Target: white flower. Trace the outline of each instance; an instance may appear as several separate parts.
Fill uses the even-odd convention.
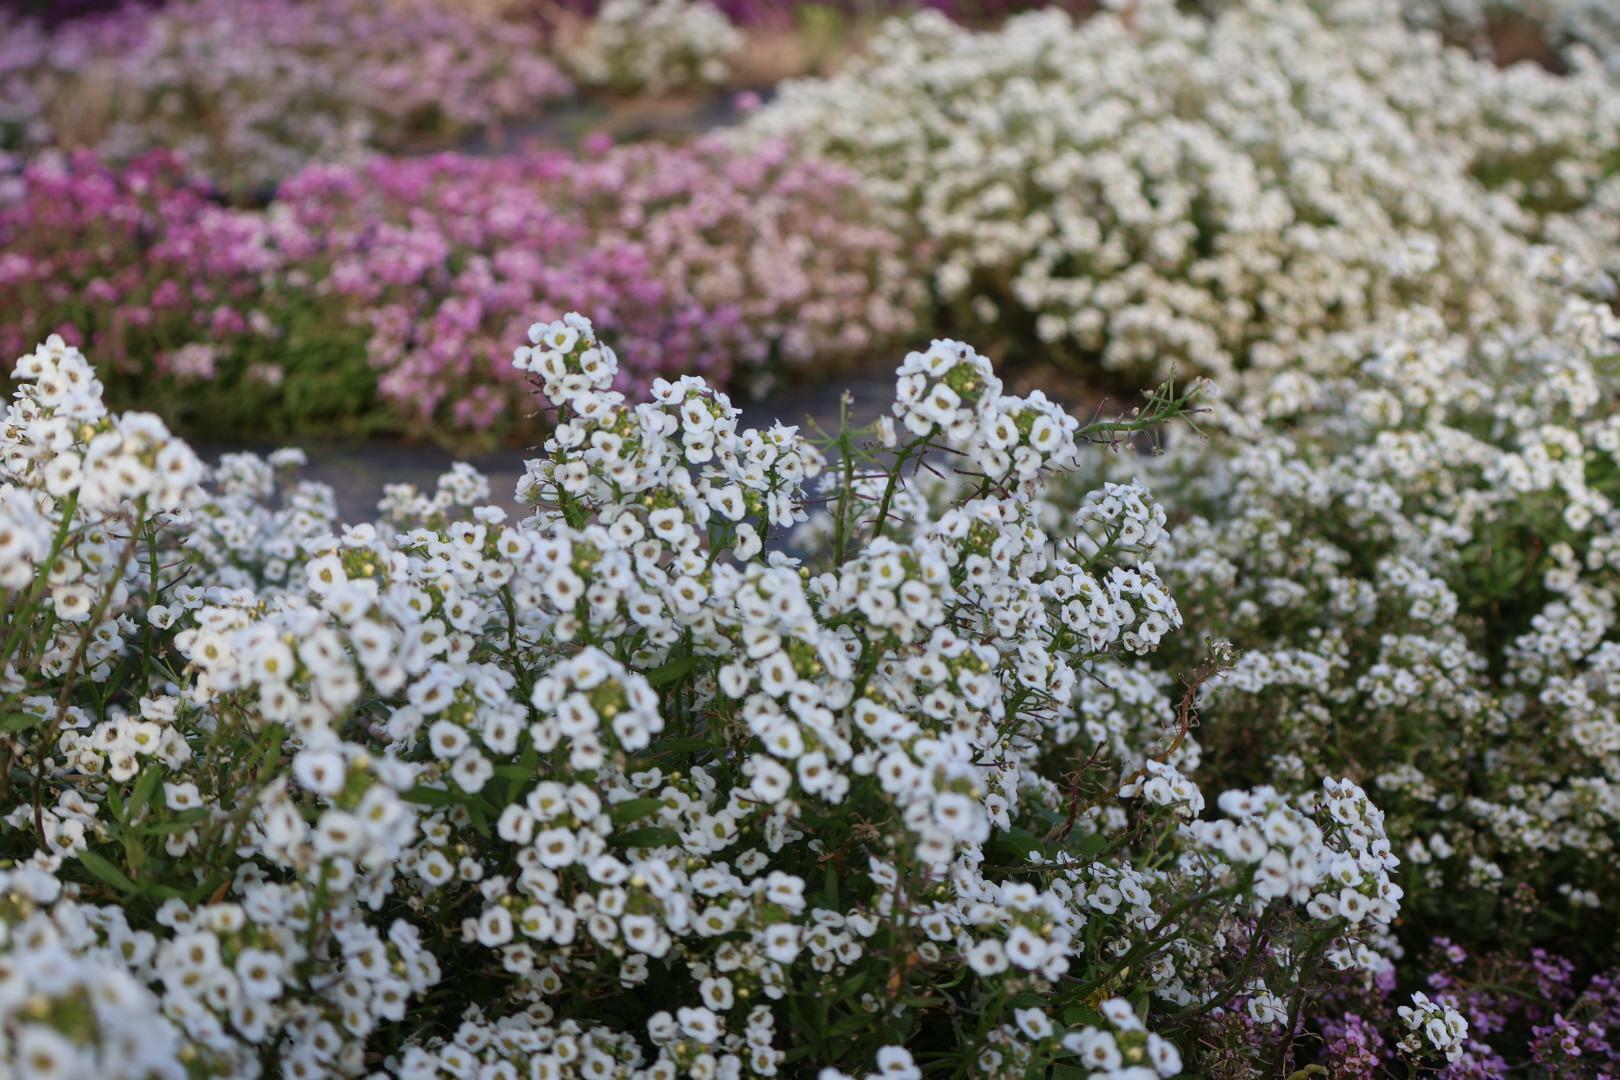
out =
[[[920,1070],[915,1066],[911,1055],[904,1047],[894,1046],[886,1046],[879,1050],[876,1056],[876,1065],[878,1074],[885,1077],[893,1077],[899,1080],[918,1080],[922,1075]]]
[[[299,783],[308,790],[317,794],[329,797],[337,795],[342,789],[347,775],[345,762],[341,752],[333,748],[300,750],[293,760],[293,773]]]

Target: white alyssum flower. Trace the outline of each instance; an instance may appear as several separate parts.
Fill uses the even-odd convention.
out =
[[[1145,0],[1078,21],[1059,9],[1028,13],[978,33],[929,11],[885,24],[865,54],[829,78],[795,80],[751,120],[741,139],[781,137],[846,164],[932,247],[934,285],[962,322],[1021,335],[1031,328],[1041,353],[1158,380],[1187,370],[1222,377],[1248,367],[1283,370],[1306,344],[1327,332],[1361,328],[1417,302],[1439,310],[1459,329],[1523,318],[1558,302],[1560,292],[1523,280],[1532,259],[1606,289],[1590,268],[1612,262],[1620,188],[1606,164],[1620,144],[1620,86],[1588,67],[1561,78],[1522,64],[1506,72],[1404,26],[1394,0],[1234,0],[1209,19],[1168,0]],[[1548,241],[1565,250],[1554,259],[1539,252]],[[952,405],[941,393],[927,406],[941,412]]]
[[[0,1070],[23,1074],[17,1055],[69,1075],[255,1077],[269,1060],[291,1075],[770,1076],[824,1064],[881,1076],[919,1076],[924,1059],[878,1033],[998,1002],[980,1037],[945,1051],[991,1071],[1026,1073],[1060,1061],[1102,1072],[1119,1052],[1164,1074],[1179,1058],[1110,1002],[1110,1032],[1086,1036],[1063,1019],[1082,965],[1145,990],[1149,1012],[1205,1001],[1237,977],[1228,921],[1265,909],[1277,935],[1330,935],[1352,958],[1374,953],[1395,903],[1376,811],[1354,785],[1331,782],[1313,797],[1249,791],[1221,799],[1231,821],[1204,821],[1195,746],[1179,736],[1145,664],[1183,618],[1154,561],[1171,543],[1167,515],[1140,482],[1111,483],[1055,514],[1048,489],[1081,466],[1090,430],[1042,395],[1009,396],[988,360],[963,343],[939,340],[901,362],[895,402],[867,465],[846,471],[796,427],[746,428],[727,397],[695,378],[659,382],[641,402],[614,390],[616,358],[581,315],[537,324],[514,357],[556,416],[553,432],[519,484],[525,517],[477,504],[488,486],[462,468],[429,495],[390,492],[378,521],[342,526],[323,488],[277,479],[297,457],[230,456],[209,471],[152,417],[109,415],[86,358],[54,338],[17,365],[21,385],[0,429],[0,508],[27,569],[3,579],[0,683],[8,718],[0,749],[37,770],[39,792],[0,808]],[[813,1048],[798,1019],[820,1002],[864,1034]],[[1241,877],[1274,850],[1289,852],[1283,892],[1333,912],[1279,902],[1271,877]],[[1317,971],[1268,970],[1265,992],[1282,995]],[[1076,790],[1069,762],[1096,749],[1095,768]],[[1535,458],[1532,482],[1561,482],[1556,460]],[[912,477],[920,459],[958,485]],[[1176,416],[1186,402],[1157,398],[1154,416]]]

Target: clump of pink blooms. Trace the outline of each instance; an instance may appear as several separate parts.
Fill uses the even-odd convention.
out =
[[[315,167],[288,182],[274,211],[279,225],[292,225],[282,243],[296,260],[330,267],[318,289],[348,298],[373,331],[372,352],[384,397],[424,419],[447,411],[457,427],[489,426],[522,393],[522,376],[504,361],[500,344],[522,334],[536,310],[590,310],[616,337],[626,382],[686,370],[722,384],[741,373],[863,356],[911,330],[920,297],[907,281],[899,238],[872,219],[851,179],[831,165],[794,159],[782,145],[743,155],[712,139],[681,147],[634,145],[583,159],[548,151],[491,159],[455,155],[372,162],[359,168]]]
[[[170,152],[156,151],[115,169],[88,153],[39,158],[12,178],[0,180],[0,352],[21,352],[53,332],[76,344],[92,344],[105,359],[110,375],[172,371],[186,346],[223,346],[242,334],[269,332],[266,283],[286,265],[263,216],[223,207]],[[190,366],[199,366],[192,348]]]
[[[544,33],[538,24],[502,18],[498,12],[441,0],[178,0],[155,8],[132,4],[44,31],[37,22],[0,16],[0,146],[24,151],[47,145],[91,147],[107,157],[126,158],[160,146],[183,152],[212,177],[238,191],[271,183],[313,160],[356,160],[372,149],[394,149],[428,136],[442,138],[538,111],[572,87],[546,54]]]
[[[1325,1021],[1323,1025],[1323,1055],[1333,1076],[1355,1077],[1376,1075],[1388,1054],[1386,1041],[1376,1026],[1355,1013],[1347,1012],[1343,1016]]]
[[[168,154],[154,154],[114,169],[89,156],[36,161],[0,195],[0,347],[17,353],[51,332],[90,346],[145,400],[161,395],[169,381],[240,380],[249,364],[280,382],[275,346],[294,310],[337,327],[358,327],[378,394],[404,426],[505,433],[522,426],[526,390],[504,344],[522,335],[536,311],[590,309],[620,343],[622,381],[645,386],[654,376],[692,370],[714,381],[764,378],[779,368],[860,358],[913,331],[923,300],[898,237],[875,218],[851,179],[833,166],[795,158],[781,145],[743,153],[708,139],[691,145],[605,148],[582,158],[551,150],[489,159],[454,155],[314,166],[287,180],[264,211],[223,207]]]
[[[462,136],[540,114],[574,89],[564,70],[572,48],[555,33],[562,12],[591,21],[601,9],[600,0],[181,0],[112,3],[78,0],[70,5],[0,5],[0,151],[29,154],[44,148],[91,149],[106,159],[125,160],[155,148],[175,149],[235,195],[260,195],[311,161],[357,163],[370,153],[444,145]],[[715,17],[739,26],[791,23],[808,6],[873,16],[893,13],[897,6],[858,0],[813,5],[773,0],[718,0]],[[994,19],[1033,5],[1027,0],[919,0],[914,4],[968,20]],[[629,27],[629,34],[659,34],[657,27]],[[1065,0],[1061,6],[1088,10],[1087,0]],[[58,7],[81,17],[58,18]],[[640,51],[634,40],[621,48]]]

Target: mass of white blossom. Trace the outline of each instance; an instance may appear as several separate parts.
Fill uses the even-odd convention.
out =
[[[461,466],[431,494],[393,487],[375,524],[339,526],[328,489],[286,479],[300,456],[229,455],[210,470],[154,416],[108,412],[92,364],[56,337],[19,361],[0,454],[5,814],[0,831],[0,1072],[42,1077],[287,1076],[778,1076],[813,1064],[835,1075],[919,1075],[906,1044],[945,1023],[964,1067],[1004,1076],[1067,1061],[1100,1075],[1174,1074],[1181,1054],[1148,1026],[1240,992],[1271,1023],[1316,968],[1374,971],[1401,897],[1380,813],[1348,779],[1285,795],[1268,788],[1224,793],[1209,820],[1175,722],[1124,739],[1082,715],[1106,672],[1153,649],[1182,619],[1150,556],[1167,540],[1164,512],[1139,484],[1109,484],[1050,533],[1036,519],[1045,487],[1100,451],[1085,444],[1180,416],[1188,399],[1163,394],[1138,416],[1084,426],[1039,395],[1014,397],[970,346],[943,340],[903,361],[890,418],[817,444],[793,427],[743,428],[726,396],[694,378],[659,383],[637,404],[612,389],[617,359],[582,316],[535,326],[514,359],[555,412],[556,428],[519,486],[529,517],[481,505],[488,483]],[[960,459],[961,496],[933,514],[913,492],[906,461]],[[780,543],[797,526],[827,537],[837,557],[805,561]],[[1233,944],[1258,919],[1286,949],[1270,964]],[[1126,974],[1145,997],[1095,1003]]]
[[[1250,366],[1284,368],[1302,345],[1326,333],[1366,326],[1414,304],[1432,308],[1457,330],[1522,320],[1559,303],[1559,292],[1526,287],[1521,268],[1541,244],[1555,239],[1575,265],[1600,266],[1612,257],[1615,183],[1606,177],[1620,140],[1620,91],[1594,63],[1559,77],[1524,64],[1506,71],[1405,26],[1389,0],[1314,5],[1290,0],[1239,0],[1209,19],[1166,0],[1143,0],[1081,21],[1051,8],[1013,18],[995,32],[973,32],[930,12],[886,24],[863,57],[829,79],[792,82],[750,124],[748,137],[782,136],[848,165],[932,247],[933,287],[960,321],[1055,356],[1156,380],[1177,369],[1221,376]],[[1594,203],[1607,207],[1600,222],[1576,217]],[[1604,281],[1570,270],[1581,286],[1602,291]]]
[[[724,82],[731,70],[731,63],[743,44],[742,34],[725,13],[706,0],[604,0],[594,18],[578,27],[573,39],[562,43],[557,60],[585,85],[610,86],[622,91],[683,91]]]
[[[465,258],[443,245],[469,229],[501,234],[514,207],[489,197],[447,231],[417,229],[411,162],[351,174],[358,198],[400,174],[398,225],[354,227],[356,249],[400,252],[361,271],[300,260],[297,286],[451,273],[471,298],[386,317],[395,337],[423,348],[490,302],[522,319],[492,360],[536,438],[510,493],[459,463],[428,489],[389,483],[374,514],[341,514],[334,489],[303,477],[303,452],[199,454],[160,418],[110,401],[142,371],[130,349],[186,324],[194,359],[278,282],[253,271],[208,300],[137,261],[221,253],[132,217],[153,182],[107,165],[108,216],[66,198],[17,201],[45,172],[3,177],[0,324],[28,327],[0,430],[0,1080],[526,1080],[1384,1078],[1609,1077],[1620,1060],[1620,220],[1620,0],[1105,0],[1097,13],[986,0],[784,10],[732,0],[478,1],[466,26],[424,0],[364,0],[338,30],[319,6],[191,0],[154,8],[140,37],[36,25],[0,47],[0,72],[27,69],[0,115],[32,147],[52,142],[87,41],[120,58],[103,151],[217,150],[241,186],[511,116],[576,82],[598,107],[617,93],[715,93],[768,40],[823,57],[832,73],[738,100],[739,128],[652,160],[647,183],[586,185],[626,238],[647,239],[674,194],[690,227],[678,242],[562,259],[563,212],[524,243]],[[784,349],[795,376],[834,359],[815,340],[870,341],[879,329],[816,299],[899,289],[943,336],[883,367],[880,402],[842,397],[836,418],[765,420],[671,359],[665,330],[613,335],[567,307],[595,304],[604,326],[677,288],[695,301],[669,318],[714,380]],[[791,160],[782,193],[838,176],[814,223],[779,214],[776,314],[729,302],[738,196],[667,171],[716,159],[738,179]],[[849,242],[885,255],[877,275],[802,264],[832,227],[876,223]],[[525,266],[572,297],[531,316],[491,272]],[[319,359],[325,333],[293,306],[253,317]],[[580,155],[534,155],[539,171],[632,158],[592,139]],[[253,220],[297,250],[281,197]],[[286,43],[242,53],[242,26],[278,27]],[[321,112],[333,68],[353,103]]]
[[[1189,622],[1178,648],[1215,634],[1240,643],[1242,654],[1226,677],[1203,691],[1201,756],[1227,783],[1250,775],[1289,788],[1327,772],[1356,773],[1384,811],[1410,905],[1454,921],[1458,894],[1500,903],[1533,886],[1548,920],[1600,920],[1620,844],[1620,654],[1613,640],[1620,609],[1620,410],[1613,389],[1620,366],[1620,322],[1608,306],[1574,298],[1547,321],[1470,336],[1449,331],[1438,313],[1415,309],[1384,327],[1323,342],[1289,372],[1238,382],[1205,423],[1214,445],[1186,439],[1144,466],[1156,492],[1191,514],[1161,546],[1157,565]],[[1117,680],[1100,727],[1127,734],[1167,722],[1166,675],[1145,671]],[[1184,670],[1190,656],[1173,650],[1161,658],[1165,673]],[[1060,499],[1041,516],[1051,521],[1076,501]],[[1261,753],[1246,741],[1256,728],[1267,734]]]

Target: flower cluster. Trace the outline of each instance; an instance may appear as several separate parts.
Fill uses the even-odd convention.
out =
[[[1126,747],[1171,715],[1171,678],[1196,663],[1199,639],[1230,639],[1241,654],[1225,677],[1201,686],[1195,765],[1223,787],[1266,785],[1237,807],[1244,815],[1286,804],[1319,775],[1352,775],[1377,803],[1390,846],[1320,858],[1301,883],[1258,818],[1247,829],[1197,821],[1191,827],[1234,859],[1260,866],[1265,890],[1294,893],[1316,914],[1377,922],[1383,935],[1395,933],[1376,899],[1388,890],[1416,920],[1442,926],[1460,945],[1526,949],[1576,939],[1601,967],[1614,931],[1598,912],[1615,885],[1612,853],[1620,846],[1620,731],[1613,692],[1615,614],[1620,608],[1613,535],[1620,498],[1620,421],[1611,381],[1620,325],[1607,307],[1574,298],[1546,321],[1459,336],[1437,313],[1415,310],[1382,327],[1332,338],[1303,353],[1294,368],[1238,379],[1204,425],[1212,442],[1179,441],[1157,460],[1123,463],[1188,514],[1154,559],[1188,626],[1145,666],[1105,676],[1113,691],[1081,707],[1087,732]],[[1468,1015],[1472,1036],[1419,1008],[1411,1030],[1379,1001],[1356,1001],[1325,1035],[1333,1057],[1379,1060],[1404,1039],[1449,1056],[1457,1075],[1498,1075],[1487,1060],[1528,1061],[1534,1039],[1527,1022],[1500,1040],[1482,1014]],[[1038,513],[1053,521],[1096,495],[1055,500]],[[1379,863],[1392,854],[1402,859],[1398,878]]]
[[[1551,324],[1464,340],[1448,335],[1434,316],[1417,315],[1389,331],[1325,348],[1313,376],[1302,372],[1255,390],[1250,407],[1288,433],[1260,435],[1217,467],[1230,498],[1219,515],[1182,530],[1197,545],[1192,572],[1212,586],[1198,593],[1199,618],[1250,646],[1248,654],[1208,704],[1275,717],[1273,767],[1318,769],[1355,756],[1402,826],[1396,833],[1419,870],[1412,882],[1440,901],[1447,882],[1507,898],[1518,881],[1579,917],[1593,891],[1607,889],[1609,854],[1620,835],[1615,717],[1608,689],[1615,582],[1609,539],[1620,481],[1614,400],[1604,388],[1618,326],[1606,308],[1574,301]],[[1559,749],[1544,756],[1527,731]],[[1393,746],[1428,749],[1396,758]]]
[[[1151,649],[1181,620],[1150,559],[1168,539],[1165,514],[1138,484],[1104,487],[1052,535],[1035,512],[1051,479],[1075,472],[1086,439],[1179,416],[1187,401],[1166,396],[1141,416],[1082,427],[1039,399],[1007,396],[989,363],[966,345],[941,340],[903,362],[891,419],[814,444],[793,427],[743,428],[726,396],[695,377],[656,382],[640,403],[616,390],[618,357],[582,316],[533,325],[512,363],[556,413],[554,430],[520,485],[526,519],[476,504],[488,486],[461,468],[432,497],[392,490],[377,523],[338,528],[322,488],[277,480],[299,457],[234,455],[208,471],[151,416],[108,414],[94,369],[58,337],[21,360],[0,463],[7,543],[24,556],[4,580],[0,841],[5,879],[0,1065],[23,1076],[253,1076],[267,1063],[289,1075],[779,1076],[803,1062],[844,1075],[919,1075],[919,1047],[991,1076],[1066,1064],[1107,1075],[1175,1074],[1187,1020],[1229,999],[1282,1002],[1371,949],[1396,900],[1377,814],[1349,781],[1284,806],[1262,791],[1221,797],[1237,824],[1199,823],[1203,799],[1175,751],[1187,732],[1144,732],[1125,759],[1072,719],[1096,677]],[[1270,904],[1269,856],[1225,835],[1254,819],[1314,907]],[[917,459],[968,489],[947,503],[905,471]],[[807,560],[782,548],[788,534],[829,537],[837,556]]]
[[[1431,1001],[1425,993],[1415,991],[1410,1005],[1401,1005],[1396,1012],[1409,1033],[1398,1045],[1405,1053],[1418,1054],[1428,1049],[1443,1053],[1448,1061],[1457,1061],[1462,1055],[1468,1030],[1467,1020],[1455,1009],[1448,1005]]]
[[[286,181],[265,211],[220,208],[171,156],[158,153],[117,169],[82,155],[61,163],[39,161],[24,171],[16,200],[0,207],[0,343],[15,349],[56,331],[99,351],[115,390],[181,419],[229,430],[303,430],[355,423],[434,424],[453,433],[511,431],[526,424],[521,375],[508,364],[506,343],[521,335],[535,307],[592,307],[619,333],[627,381],[688,369],[715,379],[763,380],[780,370],[863,357],[913,329],[923,299],[906,274],[901,239],[878,222],[851,179],[835,167],[796,159],[780,145],[745,155],[706,140],[687,147],[631,146],[578,158],[555,152],[490,159],[453,155],[311,168]]]
[[[937,248],[933,285],[958,322],[1040,339],[1042,351],[1138,376],[1161,378],[1175,368],[1221,375],[1249,366],[1285,368],[1301,345],[1324,333],[1363,326],[1415,303],[1434,307],[1458,328],[1525,317],[1554,300],[1525,284],[1522,268],[1535,243],[1554,236],[1594,266],[1609,258],[1608,223],[1613,205],[1607,165],[1620,141],[1620,91],[1590,67],[1564,78],[1524,67],[1505,72],[1407,29],[1384,0],[1325,5],[1246,0],[1209,19],[1151,0],[1078,23],[1059,10],[1016,17],[996,32],[972,33],[931,12],[886,24],[865,56],[830,79],[793,82],[751,120],[745,136],[791,137],[807,150],[845,162]],[[1604,221],[1572,227],[1568,214],[1597,202]]]
[[[941,343],[926,353],[911,353],[899,369],[894,417],[914,439],[941,433],[983,467],[986,474],[1003,481],[1030,482],[1046,471],[1071,469],[1076,463],[1077,419],[1038,390],[1025,399],[1007,396],[986,361],[968,348]],[[1089,524],[1106,515],[1152,517],[1139,497],[1127,505],[1112,488],[1083,510],[1080,519]],[[1137,538],[1150,547],[1153,541],[1139,525]]]
[[[1384,833],[1383,816],[1354,782],[1327,780],[1321,797],[1313,793],[1302,800],[1303,810],[1322,809],[1331,833],[1270,788],[1224,793],[1219,805],[1234,820],[1196,821],[1188,829],[1202,843],[1219,850],[1234,863],[1256,865],[1256,893],[1260,898],[1286,897],[1307,905],[1312,917],[1329,921],[1340,918],[1359,925],[1364,919],[1387,928],[1398,910],[1402,891],[1388,875],[1399,864]]]
[[[264,26],[263,0],[188,0],[45,33],[29,23],[0,49],[0,123],[14,143],[75,142],[50,104],[118,87],[91,125],[137,104],[154,118],[85,136],[117,156],[185,130],[281,184],[264,208],[234,207],[166,150],[111,167],[90,153],[45,155],[0,180],[0,346],[23,354],[0,433],[0,1074],[47,1077],[683,1077],[1159,1076],[1606,1075],[1620,1062],[1620,941],[1607,909],[1620,881],[1620,329],[1604,272],[1620,269],[1620,89],[1584,49],[1569,49],[1566,72],[1496,68],[1402,23],[1397,0],[1134,2],[1083,23],[1049,10],[976,34],[931,14],[891,23],[844,75],[791,87],[739,140],[353,161],[364,150],[506,117],[556,74],[505,0],[453,15],[426,0],[390,7],[288,8],[281,56],[234,63],[221,37]],[[900,361],[891,405],[866,428],[748,427],[724,389],[875,352],[920,328],[919,257],[953,325],[990,324],[1128,374],[1183,365],[1222,375],[1221,399],[1166,381],[1136,411],[1085,422],[1039,391],[1016,395],[975,347],[939,339]],[[108,410],[117,396],[237,428],[319,426],[346,415],[436,433],[543,437],[506,512],[476,471],[457,465],[430,491],[390,486],[372,523],[338,524],[331,490],[297,479],[298,452],[203,461],[154,414]],[[749,5],[609,2],[569,63],[585,81],[629,86],[711,79]],[[206,118],[264,78],[281,80],[295,116],[262,147]],[[348,73],[313,90],[344,36],[376,30]],[[416,49],[453,89],[398,86]],[[779,132],[848,165],[791,155]],[[1165,427],[1197,410],[1203,440]]]
[[[313,161],[352,161],[374,148],[397,148],[426,137],[441,138],[528,113],[569,91],[569,82],[548,58],[540,29],[436,0],[339,0],[329,3],[270,0],[175,0],[156,9],[137,3],[47,32],[4,16],[0,29],[8,44],[0,64],[0,83],[23,95],[0,116],[0,146],[25,149],[46,145],[93,148],[108,158],[124,158],[155,148],[181,152],[217,182],[239,192],[272,183]]]
[[[665,92],[719,84],[728,78],[731,58],[743,47],[743,36],[726,14],[708,0],[604,0],[591,18],[561,40],[556,57],[581,84],[609,87],[622,92]]]
[[[224,208],[173,154],[158,150],[116,169],[83,152],[58,161],[42,157],[16,176],[15,198],[0,201],[0,344],[11,355],[50,332],[98,349],[104,378],[117,394],[129,383],[148,383],[148,392],[138,398],[182,422],[190,421],[187,409],[217,416],[222,427],[242,425],[272,404],[298,355],[326,368],[330,386],[341,365],[332,363],[336,336],[328,330],[322,343],[300,340],[309,311],[277,283],[287,263],[264,216]],[[230,388],[228,392],[177,403],[151,390],[163,385]],[[355,402],[332,400],[333,414]]]
[[[519,380],[502,345],[519,337],[535,309],[591,308],[618,333],[626,375],[642,383],[652,375],[694,370],[717,382],[864,356],[913,329],[921,298],[906,276],[902,240],[876,220],[853,180],[841,170],[794,156],[781,144],[739,154],[710,139],[679,147],[632,145],[587,158],[545,153],[489,159],[455,156],[377,163],[357,170],[314,168],[286,184],[281,206],[308,245],[299,261],[331,268],[316,290],[342,298],[371,329],[369,353],[384,399],[423,418],[439,415],[455,427],[476,429],[510,417]]]
[[[1087,1069],[1092,1080],[1147,1080],[1151,1077],[1172,1077],[1182,1073],[1182,1056],[1173,1044],[1146,1030],[1132,1005],[1123,999],[1115,998],[1100,1003],[1099,1011],[1107,1023],[1102,1027],[1088,1027],[1066,1036],[1065,1043],[1078,1053],[1081,1067]]]

